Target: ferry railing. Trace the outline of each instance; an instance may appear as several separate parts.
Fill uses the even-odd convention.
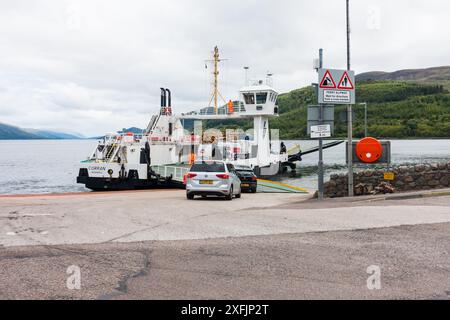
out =
[[[171,176],[173,180],[179,181],[183,181],[185,175],[189,172],[190,168],[189,167],[173,165],[161,165],[157,166],[152,166],[153,171],[161,176],[167,178]]]

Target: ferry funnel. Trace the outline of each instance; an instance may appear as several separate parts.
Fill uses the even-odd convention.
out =
[[[169,89],[165,89],[167,93],[167,110],[169,114],[173,113],[171,111],[171,91]]]
[[[161,90],[161,104],[160,113],[161,115],[165,113],[166,99],[166,92],[164,88],[160,88]]]
[[[165,107],[166,105],[166,92],[164,88],[160,88],[161,90],[161,107]]]

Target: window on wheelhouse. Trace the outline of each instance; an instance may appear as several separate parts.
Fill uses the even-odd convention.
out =
[[[245,103],[250,105],[251,104],[255,104],[255,97],[253,93],[245,93],[243,94],[245,102]]]
[[[265,104],[267,100],[267,92],[263,92],[261,93],[257,93],[256,96],[256,103],[259,104]]]

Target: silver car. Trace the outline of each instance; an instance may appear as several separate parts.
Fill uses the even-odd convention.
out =
[[[194,162],[186,178],[186,194],[188,199],[193,199],[195,195],[199,195],[203,197],[210,195],[220,196],[224,197],[228,200],[232,200],[233,196],[237,198],[241,198],[241,181],[237,175],[233,165],[222,161],[202,161],[200,162]]]

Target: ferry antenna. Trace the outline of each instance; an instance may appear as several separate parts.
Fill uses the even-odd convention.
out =
[[[213,72],[212,91],[208,106],[210,107],[212,102],[214,102],[214,113],[218,115],[218,99],[220,98],[225,104],[227,103],[220,92],[218,86],[218,81],[219,71],[218,66],[219,62],[225,61],[229,59],[220,59],[219,50],[217,46],[214,47],[213,55],[213,59],[211,60],[205,60],[205,63],[212,62],[213,64]],[[207,65],[204,66],[207,68]]]

